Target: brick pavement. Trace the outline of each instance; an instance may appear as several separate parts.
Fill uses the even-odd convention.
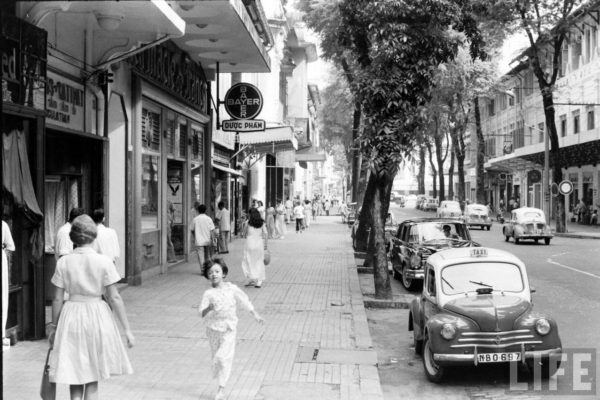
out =
[[[378,357],[373,349],[347,226],[341,224],[339,216],[321,217],[304,233],[288,232],[285,239],[270,241],[272,260],[267,269],[267,279],[262,288],[243,288],[244,280],[241,270],[243,239],[234,240],[225,258],[231,268],[228,280],[242,287],[266,321],[262,326],[256,323],[248,313],[241,310],[235,362],[227,390],[227,399],[341,399],[383,399],[376,362]],[[100,383],[100,397],[104,399],[213,399],[217,387],[211,376],[209,347],[197,308],[204,290],[210,286],[207,280],[199,275],[199,267],[193,262],[172,267],[166,274],[148,280],[140,287],[126,287],[121,291],[137,341],[130,354],[135,373],[129,376],[115,377]],[[47,341],[24,341],[3,352],[4,368],[3,385],[4,399],[29,400],[37,398]],[[57,399],[68,399],[68,387],[59,385]]]

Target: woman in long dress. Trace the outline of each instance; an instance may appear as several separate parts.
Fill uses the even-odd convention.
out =
[[[98,381],[114,375],[131,374],[133,371],[117,325],[109,306],[101,297],[105,289],[107,298],[123,328],[129,347],[135,345],[135,339],[130,329],[123,301],[115,285],[121,278],[114,264],[109,257],[96,253],[91,246],[97,235],[96,225],[89,216],[83,215],[76,218],[72,223],[70,238],[76,246],[73,253],[60,258],[51,281],[56,288],[52,308],[53,323],[49,324],[49,340],[53,350],[50,357],[50,381],[70,385],[71,400],[96,400],[98,396]],[[69,292],[69,298],[65,302],[65,292]]]
[[[268,233],[268,239],[275,238],[276,240],[277,236],[275,226],[275,214],[276,212],[274,207],[270,204],[268,204],[268,206],[266,210],[266,225]]]
[[[279,239],[284,239],[286,232],[286,225],[285,221],[286,209],[284,204],[282,200],[280,200],[276,208],[275,225],[276,234]]]
[[[265,279],[264,251],[267,247],[267,238],[268,234],[266,228],[258,210],[252,207],[249,211],[249,216],[248,227],[242,262],[242,268],[245,276],[249,282],[244,286],[254,286],[259,289]]]

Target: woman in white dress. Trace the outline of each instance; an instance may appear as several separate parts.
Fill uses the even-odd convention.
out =
[[[242,262],[242,269],[249,282],[244,286],[254,286],[259,289],[265,279],[264,251],[267,247],[267,230],[258,210],[252,207],[249,211],[248,227]]]
[[[2,297],[2,336],[3,346],[10,345],[10,340],[6,336],[6,326],[8,314],[9,288],[9,273],[7,252],[15,251],[15,245],[8,224],[2,219]]]
[[[81,215],[73,221],[69,236],[76,247],[73,253],[60,258],[51,281],[56,288],[52,308],[53,323],[49,324],[49,340],[53,350],[50,357],[50,381],[70,385],[71,400],[96,400],[98,396],[98,381],[114,375],[129,374],[133,372],[114,317],[107,303],[102,300],[102,294],[106,289],[106,297],[124,329],[129,347],[135,345],[135,339],[130,329],[124,305],[115,285],[121,279],[114,264],[107,256],[96,253],[91,246],[97,235],[96,225],[88,215]],[[69,293],[69,298],[65,302],[65,292]]]
[[[280,239],[284,239],[286,232],[286,226],[285,219],[286,209],[284,203],[280,200],[276,208],[275,224],[276,236]]]

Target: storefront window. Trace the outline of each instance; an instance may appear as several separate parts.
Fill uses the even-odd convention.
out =
[[[158,155],[142,154],[142,197],[141,201],[142,207],[142,222],[141,226],[143,231],[158,229],[159,225],[158,213],[159,205],[159,194],[158,189],[160,160]]]

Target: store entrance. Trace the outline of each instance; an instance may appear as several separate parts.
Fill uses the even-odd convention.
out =
[[[168,160],[167,165],[167,174],[166,191],[165,214],[167,217],[166,231],[167,229],[166,240],[167,263],[175,263],[184,259],[185,253],[186,224],[184,224],[184,187],[183,183],[184,169],[184,164],[182,161]]]

